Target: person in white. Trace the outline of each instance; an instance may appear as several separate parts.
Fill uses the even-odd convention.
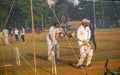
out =
[[[16,27],[14,31],[16,41],[19,41],[18,33],[19,33],[18,29]]]
[[[80,26],[77,30],[77,35],[78,43],[80,54],[80,58],[77,65],[79,69],[82,68],[82,64],[84,60],[86,57],[87,55],[87,61],[86,66],[90,66],[91,64],[90,65],[93,54],[93,50],[88,42],[90,40],[91,32],[88,26],[88,24],[90,21],[86,19],[83,19],[82,21],[82,25],[80,25]]]
[[[8,29],[4,28],[6,29],[3,29],[2,33],[5,41],[5,44],[8,45],[9,44],[8,39],[8,33],[9,33]]]
[[[59,29],[58,27],[60,39],[61,38],[65,37],[64,36],[63,29],[61,26]]]
[[[21,31],[21,38],[23,42],[24,45],[25,40],[24,36],[25,38],[25,31],[24,27],[20,27],[22,28]]]
[[[56,59],[59,59],[60,56],[59,51],[59,43],[58,45],[57,40],[59,36],[59,30],[58,32],[59,24],[58,23],[54,23],[53,26],[50,27],[46,38],[48,47],[48,61],[51,61],[52,60],[51,56],[51,52],[54,46],[55,48],[55,54],[56,52],[55,56],[56,54]]]

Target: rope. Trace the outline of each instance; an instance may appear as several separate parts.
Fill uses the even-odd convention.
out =
[[[4,25],[3,28],[4,29],[5,28],[9,18],[11,12],[13,8],[13,6],[15,2],[15,0],[13,0],[12,5],[11,7],[8,15]]]
[[[77,55],[72,46],[68,38],[65,37],[69,45],[73,52],[75,56],[77,61],[79,60]],[[60,22],[56,15],[56,14],[53,8],[51,7],[50,7],[55,17],[59,24],[60,24]],[[66,33],[64,32],[63,30],[64,34]]]
[[[12,47],[10,47],[11,49],[11,61],[13,65],[13,59],[14,55],[13,57],[13,51]],[[12,72],[14,75],[14,67],[12,67]],[[12,33],[11,35],[11,41],[10,42],[12,46]]]
[[[35,68],[25,59],[26,58],[22,56],[22,54],[19,54],[22,59],[33,69]],[[8,44],[15,52],[16,50],[16,48],[14,47],[8,42]],[[3,50],[2,46],[1,45],[2,51],[3,58],[4,64],[6,63],[5,62]],[[41,75],[37,72],[36,70],[36,74]],[[3,37],[3,39],[4,39],[4,38]],[[6,67],[7,66],[5,66],[5,67]],[[6,71],[7,73],[7,70]],[[6,73],[6,75],[7,75],[7,74]]]
[[[26,60],[24,56],[21,55],[23,54],[19,54],[22,59],[34,70],[34,67]],[[15,46],[14,48],[11,44],[8,45],[14,50],[16,50]],[[40,75],[37,71],[36,71],[38,75]]]
[[[2,45],[1,47],[2,51],[3,63],[5,65],[5,57]],[[7,71],[6,66],[3,67],[5,67],[5,71],[6,75],[8,75]]]
[[[33,14],[32,1],[33,0],[30,0],[30,5],[31,3],[30,7],[31,5],[31,11],[32,23],[32,32],[33,42],[34,54],[34,58],[35,70],[35,75],[37,74],[36,67],[36,54],[34,41],[34,27]],[[15,0],[13,0],[13,2],[10,10],[5,23],[3,28],[5,28],[9,18],[11,12],[13,8],[13,6],[15,2]],[[31,65],[32,69],[33,69],[32,65],[29,63],[27,61],[21,54],[19,55],[25,60],[27,64],[29,64],[30,67]],[[12,47],[13,49],[12,45],[9,44],[11,48]]]
[[[50,7],[58,23],[60,24],[60,22],[53,8],[54,7]]]
[[[75,56],[77,61],[79,61],[79,58],[78,58],[76,53],[73,48],[68,38],[65,37],[71,48]],[[55,17],[59,24],[60,24],[60,22],[56,15],[56,14],[53,8],[51,7],[50,7]],[[87,75],[86,71],[83,69],[82,70],[84,74],[85,75]],[[63,30],[64,34],[66,33],[64,32]]]

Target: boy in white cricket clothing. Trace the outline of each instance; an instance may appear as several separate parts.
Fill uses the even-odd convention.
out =
[[[55,47],[55,54],[56,52],[55,56],[56,54],[56,59],[60,60],[59,59],[60,55],[59,54],[59,43],[58,45],[57,40],[59,36],[59,30],[58,32],[59,24],[58,23],[54,23],[53,26],[50,27],[46,38],[48,47],[48,61],[49,61],[53,60],[51,58],[51,51],[54,45]]]
[[[20,27],[22,28],[21,31],[21,38],[23,42],[24,45],[25,41],[25,28],[24,27]]]
[[[7,45],[9,44],[8,40],[8,36],[9,32],[8,29],[4,28],[6,29],[2,29],[4,30],[2,31],[5,42],[6,46]]]
[[[17,28],[15,28],[14,32],[15,36],[15,40],[18,41],[19,41],[19,37],[18,34],[19,32]]]
[[[82,65],[85,58],[87,57],[87,61],[86,66],[90,66],[91,65],[91,61],[93,54],[93,50],[88,42],[90,40],[91,32],[88,26],[88,24],[90,21],[86,19],[84,19],[82,20],[82,24],[77,30],[77,35],[78,43],[80,54],[80,58],[77,65],[79,70],[81,67],[82,69]]]

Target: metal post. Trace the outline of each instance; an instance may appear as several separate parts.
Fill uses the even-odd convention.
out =
[[[44,29],[44,21],[43,17],[44,19],[43,14],[41,14],[42,20],[41,19],[42,25],[42,32]]]
[[[102,2],[102,19],[103,29],[104,27],[104,11],[103,0]]]
[[[84,14],[83,9],[82,7],[77,8],[80,10],[82,14],[82,18],[84,18]]]
[[[95,0],[93,0],[93,8],[94,20],[94,25],[96,29],[96,19],[95,8]]]

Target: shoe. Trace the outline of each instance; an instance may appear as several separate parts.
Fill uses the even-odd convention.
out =
[[[91,67],[93,65],[90,64],[88,65],[87,66],[87,67]]]
[[[83,68],[81,64],[80,66],[79,64],[78,69],[82,69]]]
[[[49,58],[48,61],[51,62],[53,60]]]
[[[61,58],[57,58],[56,60],[63,60]]]
[[[95,48],[95,51],[97,51],[97,48]]]
[[[58,61],[59,61],[63,60],[60,58],[55,59]]]

